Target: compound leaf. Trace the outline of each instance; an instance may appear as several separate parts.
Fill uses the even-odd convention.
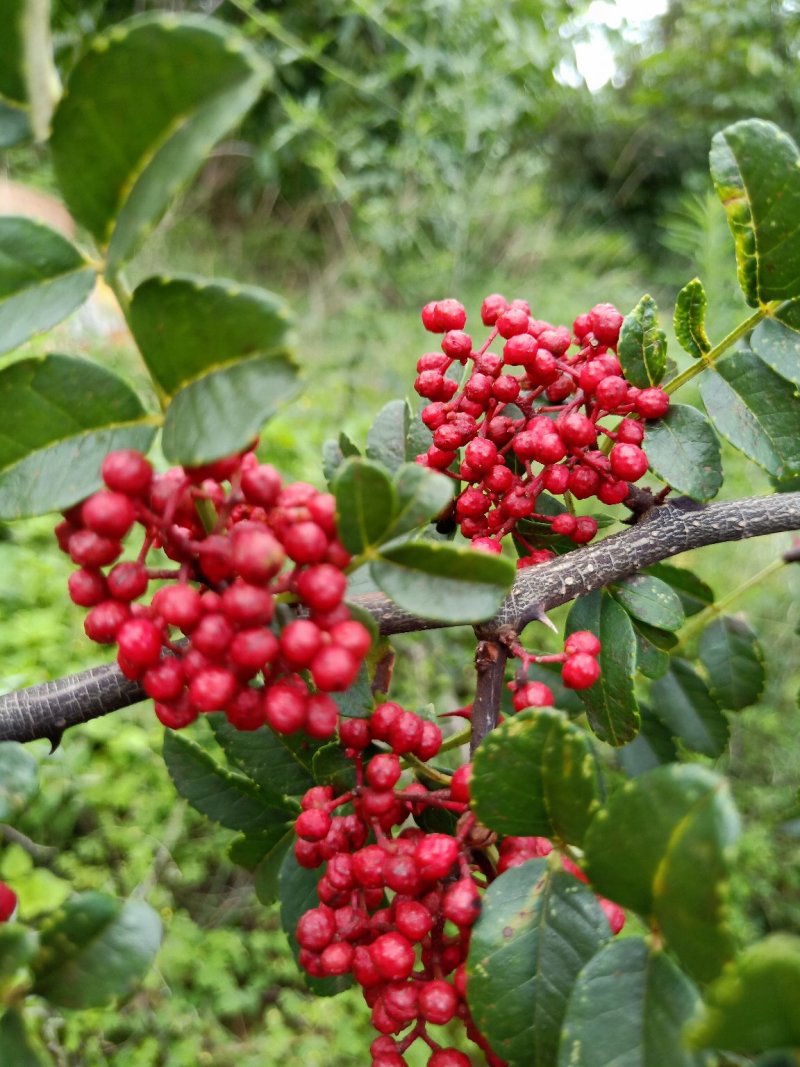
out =
[[[724,707],[733,710],[740,710],[756,702],[764,688],[765,676],[763,653],[756,634],[744,620],[728,616],[722,616],[712,621],[701,636],[699,654],[708,674],[711,694]]]
[[[618,356],[626,378],[630,383],[640,388],[645,388],[656,385],[662,380],[666,369],[666,340],[664,332],[658,326],[657,306],[650,295],[644,295],[634,309],[624,319],[621,328],[618,349]]]

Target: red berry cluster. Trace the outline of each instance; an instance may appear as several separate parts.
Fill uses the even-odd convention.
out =
[[[450,299],[429,303],[422,309],[422,322],[428,331],[443,334],[440,352],[425,353],[418,361],[415,391],[429,402],[422,412],[422,421],[433,432],[433,444],[417,461],[467,483],[455,502],[455,516],[462,533],[481,549],[499,551],[501,538],[511,532],[527,554],[520,565],[543,563],[553,555],[528,543],[517,527],[520,520],[536,520],[577,544],[587,544],[597,532],[596,520],[566,512],[555,517],[537,512],[536,500],[543,491],[580,500],[596,497],[604,504],[620,504],[630,495],[630,484],[643,476],[649,464],[641,447],[644,436],[643,420],[659,418],[668,410],[669,398],[661,388],[637,389],[626,382],[616,353],[623,316],[610,304],[599,304],[575,320],[572,330],[533,318],[528,303],[494,294],[484,300],[480,314],[491,335],[476,351],[471,336],[464,332],[466,313],[460,302]],[[473,363],[462,388],[447,372],[456,363],[464,364]],[[502,355],[488,350],[498,336],[503,342]],[[613,416],[617,424],[609,428],[600,422]],[[603,436],[611,450],[598,447]]]
[[[473,1023],[466,1001],[466,961],[472,927],[481,912],[481,891],[502,871],[536,855],[545,855],[553,845],[544,839],[508,838],[501,843],[499,866],[492,859],[496,836],[483,829],[469,810],[471,764],[458,768],[444,788],[429,791],[419,782],[403,783],[402,755],[431,759],[442,744],[439,728],[390,701],[379,705],[370,719],[342,719],[339,738],[355,765],[356,787],[336,797],[332,786],[315,786],[304,795],[296,825],[295,857],[301,866],[311,869],[326,865],[317,887],[320,904],[300,917],[296,933],[302,966],[314,977],[353,975],[371,1009],[373,1026],[382,1034],[371,1045],[373,1067],[405,1067],[404,1052],[419,1039],[431,1049],[427,1067],[469,1067],[469,1058],[457,1049],[441,1047],[428,1028],[461,1018],[469,1038],[483,1050],[491,1067],[503,1067]],[[410,817],[422,822],[429,806],[448,810],[458,818],[454,835],[426,832],[417,825],[404,825]],[[375,752],[382,743],[391,749]]]
[[[470,930],[480,911],[479,887],[486,881],[470,842],[476,820],[468,813],[468,767],[460,768],[447,787],[430,793],[421,783],[402,784],[401,754],[430,760],[442,744],[440,728],[390,701],[379,705],[369,719],[342,720],[339,737],[356,768],[356,788],[336,798],[331,787],[314,787],[306,793],[296,825],[295,855],[302,867],[326,866],[318,885],[319,905],[302,915],[297,928],[301,965],[314,977],[351,974],[363,990],[375,1027],[382,1035],[371,1045],[373,1067],[405,1067],[404,1052],[419,1038],[430,1047],[429,1067],[469,1067],[469,1058],[454,1048],[441,1048],[427,1028],[462,1018],[471,1036],[486,1050],[491,1064],[499,1064],[470,1020],[465,998],[465,963]],[[420,815],[426,806],[440,807],[459,815],[457,834],[427,833],[415,825],[395,832],[410,816]],[[391,750],[371,755],[375,742],[387,744]],[[348,814],[332,814],[346,805]]]
[[[223,711],[236,728],[252,731],[266,723],[281,734],[303,729],[314,738],[328,738],[335,732],[339,714],[331,693],[344,690],[354,682],[371,641],[368,630],[352,618],[344,599],[349,555],[336,537],[335,498],[304,483],[284,484],[273,466],[260,463],[252,451],[197,468],[175,468],[157,475],[143,454],[128,450],[110,453],[101,465],[106,487],[71,509],[55,530],[60,546],[80,568],[68,580],[71,600],[88,609],[84,630],[94,642],[118,645],[118,664],[128,678],[140,680],[164,726],[183,728],[202,712]],[[136,558],[120,562],[123,540],[136,525],[142,533]],[[152,550],[160,550],[176,567],[148,565]],[[298,618],[289,605],[304,607],[306,617]],[[159,585],[147,603],[143,598],[153,583]]]

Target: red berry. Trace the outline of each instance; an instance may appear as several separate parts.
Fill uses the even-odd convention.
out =
[[[319,563],[301,572],[297,579],[297,593],[311,610],[317,612],[329,612],[338,606],[343,599],[347,584],[347,578],[340,570],[329,563]]]
[[[321,563],[325,558],[328,546],[328,539],[322,528],[315,522],[307,521],[298,523],[290,527],[283,536],[283,542],[287,555],[297,563],[304,564]]]
[[[543,683],[536,681],[529,681],[520,686],[514,693],[512,701],[515,711],[521,711],[529,707],[552,707],[555,703],[554,696],[551,689]]]
[[[107,599],[109,595],[105,579],[99,570],[83,568],[69,575],[68,586],[70,598],[76,605],[84,607],[92,607]]]
[[[346,690],[355,680],[360,668],[360,661],[345,649],[332,644],[321,649],[315,656],[310,665],[311,676],[317,688],[327,692],[338,692]]]
[[[166,703],[177,700],[183,691],[185,683],[185,679],[183,667],[179,659],[170,656],[162,659],[154,666],[150,667],[143,676],[142,683],[146,693],[153,699],[159,702]]]
[[[401,755],[414,751],[422,739],[423,722],[415,713],[405,711],[394,720],[389,730],[387,739],[394,752]]]
[[[597,438],[597,430],[591,419],[577,412],[558,417],[554,425],[562,440],[569,446],[575,448],[580,448],[594,445]]]
[[[103,644],[111,644],[115,642],[118,631],[130,616],[130,609],[128,605],[114,600],[105,600],[90,609],[84,621],[84,629],[87,636],[93,641]]]
[[[592,540],[596,534],[598,529],[597,521],[587,516],[582,516],[577,519],[575,529],[571,536],[571,540],[577,544],[585,544]]]
[[[382,872],[385,885],[396,892],[413,897],[419,890],[421,884],[418,870],[413,856],[405,854],[393,854],[385,856]]]
[[[199,711],[206,712],[223,710],[235,695],[237,682],[234,675],[226,668],[215,666],[210,666],[199,671],[190,682],[189,691],[191,702]]]
[[[636,398],[634,406],[638,414],[647,419],[654,419],[663,417],[667,412],[670,403],[668,394],[661,388],[654,387],[641,390]]]
[[[200,593],[193,587],[185,584],[180,584],[173,586],[167,586],[157,591],[153,597],[152,606],[157,613],[167,624],[176,626],[187,634],[198,622],[202,614],[202,606]]]
[[[105,537],[89,529],[79,529],[69,537],[68,546],[69,555],[73,562],[82,567],[89,569],[96,569],[112,563],[118,558],[122,551],[122,543],[118,540]]]
[[[154,706],[155,714],[164,727],[171,729],[182,729],[194,722],[198,716],[198,711],[191,706],[186,693],[186,699],[182,699],[174,703],[167,703],[155,702]]]
[[[632,419],[623,419],[617,427],[616,431],[618,443],[623,443],[637,445],[641,444],[644,437],[644,429],[641,423]]]
[[[466,312],[463,305],[458,301],[451,298],[440,300],[437,304],[437,317],[442,331],[462,330],[466,322]]]
[[[452,985],[446,981],[440,979],[427,982],[422,985],[419,992],[419,1016],[436,1025],[443,1025],[450,1021],[456,1013],[459,1001],[459,997]]]
[[[298,837],[311,841],[321,841],[326,837],[331,828],[332,822],[330,814],[325,810],[318,808],[311,808],[300,813],[295,822],[295,831]]]
[[[504,297],[500,294],[491,294],[484,299],[481,309],[481,318],[484,325],[489,326],[495,325],[499,316],[508,309],[508,303]]]
[[[268,624],[272,619],[274,612],[274,601],[272,595],[267,589],[236,579],[223,593],[221,599],[221,609],[234,626],[249,627]]]
[[[383,877],[384,851],[378,845],[369,845],[356,852],[353,857],[353,870],[358,883],[366,888],[383,888]]]
[[[135,508],[130,498],[124,494],[102,489],[89,497],[81,507],[81,518],[86,527],[99,535],[120,541],[128,532],[136,519]]]
[[[269,508],[274,504],[281,489],[281,477],[275,468],[269,464],[260,464],[255,466],[243,467],[241,479],[241,485],[242,491],[249,502],[264,508]]]
[[[370,956],[377,969],[384,978],[392,980],[400,980],[408,978],[413,969],[415,961],[415,954],[414,949],[410,941],[397,932],[391,932],[379,936],[369,947]]]
[[[323,974],[333,976],[343,975],[350,972],[354,951],[352,946],[346,942],[336,942],[325,947],[321,954],[320,961]]]
[[[335,923],[331,911],[326,907],[318,907],[305,912],[298,921],[296,932],[296,938],[299,945],[311,951],[320,952],[330,943],[335,933]]]
[[[590,631],[575,631],[566,638],[564,649],[569,656],[579,652],[583,653],[587,653],[592,656],[597,656],[601,650],[601,641]]]
[[[377,755],[368,763],[366,771],[366,778],[369,785],[373,788],[379,790],[391,790],[402,774],[399,757],[394,754],[382,753]]]
[[[155,623],[145,618],[132,618],[123,623],[117,634],[117,641],[120,653],[132,664],[142,669],[154,666],[160,659],[162,648],[162,631]]]
[[[221,613],[211,613],[203,616],[192,632],[191,641],[192,646],[211,660],[220,660],[226,657],[235,633],[226,616]]]
[[[648,463],[646,455],[637,445],[617,442],[612,449],[609,458],[612,471],[618,478],[630,482],[636,481],[647,471]]]
[[[241,530],[234,530],[231,536],[231,563],[233,568],[245,581],[262,585],[279,572],[286,558],[286,554],[282,545],[268,530],[249,527]]]
[[[569,657],[562,667],[562,679],[565,686],[574,689],[583,689],[591,687],[600,676],[600,668],[597,660],[591,654],[580,652]]]
[[[148,584],[148,577],[146,568],[139,562],[123,562],[115,565],[110,572],[107,579],[109,591],[114,598],[126,601],[136,600],[146,592]]]
[[[464,803],[469,803],[470,797],[470,781],[472,773],[472,763],[469,762],[457,768],[452,777],[450,783],[450,792],[452,800]]]
[[[503,338],[508,339],[519,334],[527,333],[529,315],[521,308],[511,306],[498,317],[495,324],[499,333]]]
[[[427,1067],[471,1067],[471,1061],[467,1055],[454,1048],[449,1047],[447,1048],[440,1048],[433,1052],[427,1063]]]
[[[0,881],[0,922],[7,922],[11,917],[16,909],[18,901],[17,895],[14,892],[6,883]]]
[[[333,644],[344,649],[359,660],[363,659],[371,645],[372,639],[369,630],[362,624],[355,620],[347,619],[334,624],[329,631]]]
[[[272,632],[265,628],[258,627],[239,631],[232,639],[228,649],[229,660],[232,667],[241,668],[246,674],[251,671],[255,672],[263,669],[277,658],[279,651],[278,640]]]
[[[564,512],[552,518],[551,529],[554,534],[563,535],[569,537],[574,533],[576,526],[576,518],[568,512]]]
[[[442,912],[445,918],[450,920],[460,927],[469,927],[475,922],[480,912],[480,896],[477,888],[471,878],[463,878],[448,887],[444,895],[442,903]]]
[[[356,718],[342,718],[339,724],[339,734],[341,742],[345,747],[361,751],[369,745],[371,737],[367,720]]]
[[[368,721],[372,737],[377,740],[388,741],[389,731],[393,723],[404,710],[399,704],[392,702],[384,702],[377,707]]]
[[[305,729],[310,737],[321,740],[331,737],[335,733],[338,720],[338,708],[334,700],[324,693],[318,693],[308,696]]]
[[[290,734],[300,729],[305,724],[307,701],[307,694],[295,686],[282,682],[278,682],[267,689],[264,698],[265,715],[267,724],[275,731],[282,734]]]
[[[611,346],[616,346],[624,316],[611,304],[598,304],[588,313],[588,317],[591,331],[599,343]]]
[[[421,875],[426,881],[436,881],[442,879],[449,873],[457,859],[460,851],[459,841],[449,835],[438,833],[427,834],[418,844],[415,853],[415,859]]]
[[[101,473],[104,480],[109,489],[132,496],[141,496],[146,492],[150,485],[152,477],[152,466],[142,454],[134,450],[118,450],[107,455],[102,464]]]
[[[281,632],[279,642],[281,655],[290,667],[297,669],[308,667],[320,649],[322,642],[322,634],[315,623],[306,619],[298,619],[287,624]]]
[[[419,759],[425,762],[433,758],[439,751],[441,747],[443,739],[442,731],[438,725],[429,721],[423,721],[422,726],[422,733],[419,741],[416,745],[413,751]]]

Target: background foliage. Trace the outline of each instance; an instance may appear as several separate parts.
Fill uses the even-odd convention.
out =
[[[275,67],[274,86],[234,137],[217,149],[197,183],[169,215],[133,270],[144,274],[162,265],[258,281],[289,296],[296,309],[308,388],[292,410],[269,423],[265,447],[285,473],[322,483],[319,455],[333,412],[344,412],[343,428],[359,442],[384,399],[406,392],[423,338],[415,310],[421,301],[452,293],[474,300],[493,288],[528,297],[546,318],[566,322],[600,300],[628,309],[645,289],[667,307],[682,279],[703,275],[719,333],[741,316],[743,305],[732,277],[729,231],[707,181],[707,146],[714,130],[745,115],[770,116],[797,136],[799,21],[795,2],[678,2],[638,32],[596,28],[603,5],[519,0],[490,5],[467,0],[430,0],[414,5],[355,0],[220,5],[214,14],[238,25]],[[256,903],[251,882],[226,861],[228,839],[177,799],[160,760],[161,731],[141,706],[73,732],[52,758],[39,745],[40,790],[13,822],[32,850],[5,832],[0,875],[44,907],[57,904],[66,884],[149,899],[166,925],[166,943],[142,991],[123,1007],[44,1018],[42,1031],[58,1063],[78,1067],[211,1064],[362,1063],[368,1028],[354,993],[330,1002],[307,998],[275,916]],[[747,824],[734,891],[739,933],[800,932],[800,819],[794,773],[800,746],[794,630],[798,623],[797,580],[790,570],[781,583],[753,587],[731,610],[746,609],[767,650],[769,685],[759,703],[735,718],[730,755],[721,760]],[[103,659],[82,638],[80,612],[65,604],[66,562],[54,549],[49,521],[32,520],[3,529],[0,550],[0,643],[3,690],[58,676]],[[397,699],[456,706],[469,698],[471,679],[457,632],[402,638]],[[155,4],[61,2],[54,5],[59,66],[66,71],[91,32]],[[785,538],[699,552],[690,563],[722,596],[735,573],[755,573],[786,547]],[[77,333],[59,328],[57,351],[89,351],[134,382],[139,372],[124,339],[86,318]],[[572,46],[600,32],[615,53],[615,82],[591,95],[572,69]],[[10,144],[3,155],[5,175],[47,188],[53,181],[39,150]],[[725,496],[768,489],[764,474],[727,451]],[[22,355],[45,350],[37,340]]]

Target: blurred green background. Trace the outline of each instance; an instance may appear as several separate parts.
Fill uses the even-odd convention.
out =
[[[475,318],[482,296],[492,291],[528,298],[536,315],[565,325],[596,303],[611,301],[625,313],[645,291],[656,297],[668,325],[677,289],[698,273],[708,290],[710,335],[718,340],[743,314],[726,223],[706,173],[712,132],[741,117],[771,117],[796,137],[800,134],[800,5],[794,0],[673,0],[661,3],[560,0],[291,0],[154,4],[129,0],[53,0],[58,60],[65,71],[92,31],[149,8],[212,13],[237,25],[271,58],[276,72],[271,89],[234,137],[216,148],[198,180],[160,227],[134,265],[137,276],[161,268],[233,277],[279,290],[293,300],[308,388],[264,431],[263,450],[288,475],[322,483],[320,445],[343,429],[360,442],[382,402],[409,393],[417,357],[430,343],[419,322],[418,307],[427,300],[456,295]],[[257,904],[250,877],[227,862],[228,833],[214,829],[177,799],[160,758],[161,730],[144,704],[70,732],[54,755],[39,745],[41,789],[0,847],[0,872],[28,901],[28,915],[56,904],[70,886],[144,897],[160,911],[166,927],[164,948],[142,991],[123,1007],[41,1017],[42,1030],[58,1067],[266,1067],[364,1064],[371,1035],[365,1006],[354,992],[328,1002],[310,998],[292,963],[275,912]],[[723,762],[747,822],[732,899],[742,939],[780,928],[800,933],[800,831],[796,769],[800,755],[797,574],[789,569],[735,601],[762,636],[770,681],[761,703],[735,717],[732,749]],[[66,601],[67,561],[56,552],[50,518],[0,529],[0,691],[71,673],[106,658],[82,634],[82,613]],[[470,634],[461,632],[400,639],[397,698],[446,710],[470,699]],[[138,385],[143,383],[135,352],[102,303],[24,350],[78,352],[109,363]],[[792,539],[779,537],[705,550],[685,559],[722,597],[777,557]],[[17,147],[2,155],[0,176],[47,191],[54,188],[46,151]],[[727,450],[725,496],[769,491],[765,475]]]

